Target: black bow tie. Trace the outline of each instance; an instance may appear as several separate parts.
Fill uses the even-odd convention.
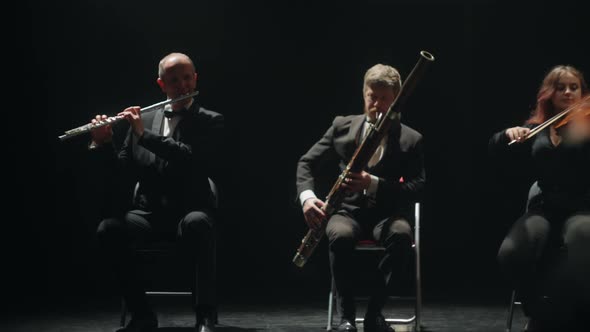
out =
[[[187,114],[188,112],[188,110],[184,108],[176,111],[171,110],[173,109],[167,109],[164,111],[164,115],[168,118],[172,118],[176,116],[183,116]]]

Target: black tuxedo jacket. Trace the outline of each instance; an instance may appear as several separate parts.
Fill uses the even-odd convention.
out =
[[[418,131],[396,121],[391,127],[388,136],[386,149],[382,158],[373,168],[365,170],[379,178],[374,208],[381,210],[386,214],[391,215],[406,209],[411,202],[419,200],[425,184],[425,173],[423,151],[423,137]],[[312,146],[299,160],[297,170],[297,197],[305,190],[311,189],[318,194],[323,194],[322,190],[317,190],[323,186],[323,190],[328,189],[323,182],[331,178],[330,186],[334,184],[339,174],[335,174],[333,165],[338,165],[338,171],[342,172],[348,164],[360,142],[360,135],[366,115],[352,115],[350,116],[339,116],[335,118],[331,126],[319,141]],[[344,200],[342,208],[352,210],[366,206],[367,199],[363,193],[349,193]],[[327,176],[322,171],[328,171],[334,174]]]
[[[224,119],[221,114],[204,109],[194,102],[178,123],[171,137],[161,136],[164,114],[163,110],[141,114],[145,129],[142,137],[137,137],[130,128],[124,141],[120,146],[113,144],[114,154],[118,162],[117,173],[122,174],[121,183],[128,186],[126,193],[133,193],[133,207],[149,211],[155,211],[168,208],[183,212],[213,207],[213,198],[207,177],[214,177],[213,172],[219,165],[222,150]]]

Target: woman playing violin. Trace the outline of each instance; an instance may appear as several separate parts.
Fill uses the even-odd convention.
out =
[[[588,87],[581,72],[572,66],[559,65],[551,69],[545,77],[538,92],[536,106],[531,116],[523,126],[511,127],[493,135],[489,142],[490,152],[497,156],[509,157],[513,153],[522,153],[529,156],[540,192],[529,200],[526,213],[515,222],[500,247],[498,254],[500,266],[513,285],[522,301],[524,314],[530,318],[524,331],[543,331],[555,328],[548,319],[551,315],[550,310],[560,308],[560,319],[566,317],[574,324],[584,323],[590,309],[590,130],[588,108],[590,103]],[[539,293],[537,285],[541,262],[547,263],[547,253],[556,248],[563,254],[557,280],[559,292]],[[539,295],[549,295],[548,299]],[[554,117],[562,112],[563,116]]]

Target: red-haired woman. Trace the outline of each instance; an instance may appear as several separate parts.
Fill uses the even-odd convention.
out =
[[[513,153],[523,153],[529,156],[540,192],[529,200],[526,213],[515,222],[500,247],[498,254],[500,266],[514,286],[521,299],[524,313],[529,319],[524,331],[543,331],[551,328],[557,315],[551,311],[559,308],[559,318],[562,324],[564,317],[573,324],[578,324],[583,319],[587,319],[590,306],[590,135],[588,116],[579,117],[564,124],[557,121],[532,135],[531,130],[564,110],[571,109],[570,115],[577,113],[582,114],[587,112],[577,112],[578,105],[587,106],[588,87],[581,72],[572,66],[559,65],[551,69],[545,77],[537,95],[537,104],[530,117],[523,126],[511,127],[493,135],[489,143],[490,151],[497,156],[509,157]],[[542,297],[538,287],[541,262],[550,262],[545,260],[549,248],[558,248],[563,255],[559,265],[554,265],[552,271],[557,271],[557,286],[542,291],[548,298]],[[555,293],[549,289],[560,289]]]

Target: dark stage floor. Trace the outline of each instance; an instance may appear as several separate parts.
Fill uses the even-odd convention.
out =
[[[218,332],[255,331],[276,332],[283,331],[325,331],[328,311],[326,295],[326,299],[284,300],[285,301],[255,299],[248,301],[244,299],[220,304]],[[114,331],[119,325],[119,303],[117,297],[99,300],[93,300],[88,303],[74,303],[66,305],[47,305],[46,310],[41,310],[37,313],[26,313],[20,312],[3,318],[0,327],[0,331],[11,331],[99,332]],[[424,300],[422,330],[428,332],[477,331],[504,331],[507,317],[508,305],[499,303],[483,303],[478,300],[455,303],[447,301],[432,301]],[[187,297],[159,298],[153,297],[152,301],[157,311],[160,325],[159,332],[190,331],[194,326],[194,320]],[[412,315],[413,309],[410,303],[404,302],[388,303],[388,308],[398,315]],[[521,331],[525,320],[517,307],[514,318],[513,331]],[[396,326],[396,331],[412,331],[412,326]],[[361,302],[359,312],[364,313]],[[361,324],[358,331],[362,331]]]

